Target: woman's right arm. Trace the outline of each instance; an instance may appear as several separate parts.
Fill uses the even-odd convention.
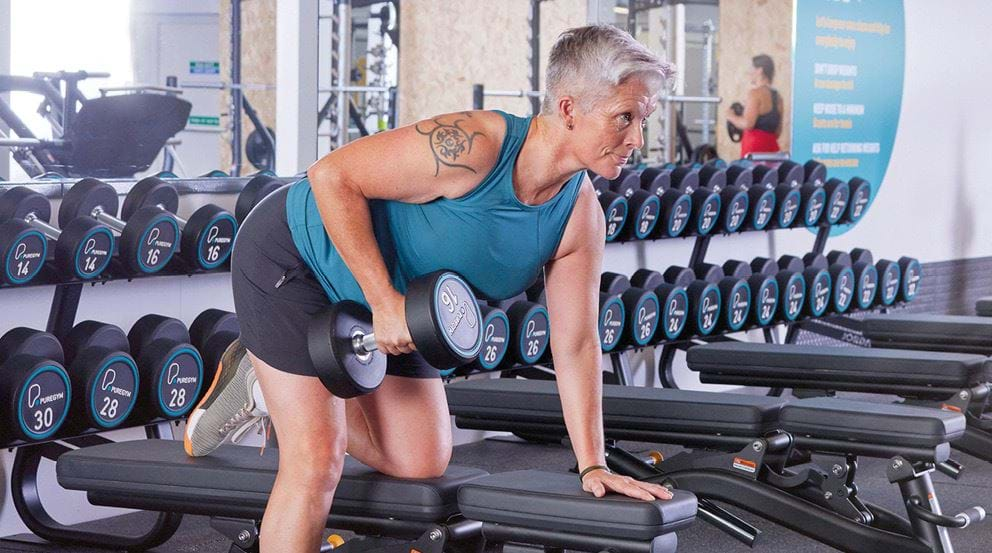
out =
[[[322,222],[336,249],[361,287],[372,310],[377,344],[383,352],[394,355],[411,351],[413,347],[405,321],[404,298],[392,285],[389,273],[374,236],[368,199],[387,199],[413,203],[424,203],[440,197],[459,197],[474,188],[495,164],[504,131],[500,115],[490,112],[463,112],[444,115],[412,125],[357,140],[329,154],[312,165],[307,172]]]

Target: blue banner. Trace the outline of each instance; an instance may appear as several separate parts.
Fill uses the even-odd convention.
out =
[[[796,0],[793,40],[793,92],[791,153],[794,160],[818,159],[828,167],[828,176],[847,180],[855,176],[868,180],[872,186],[871,202],[879,192],[890,158],[898,124],[903,88],[905,45],[904,9],[902,0]],[[846,231],[845,227],[836,227],[834,235]]]

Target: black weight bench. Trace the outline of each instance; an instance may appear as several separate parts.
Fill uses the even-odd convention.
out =
[[[915,314],[890,314],[879,316],[870,316],[864,319],[863,328],[864,337],[871,339],[872,347],[967,353],[992,356],[992,317]]]
[[[950,446],[992,463],[992,419],[983,414],[988,404],[992,361],[982,355],[890,349],[873,349],[737,342],[724,342],[697,346],[688,350],[687,363],[690,369],[699,373],[700,381],[704,383],[791,388],[799,393],[812,391],[823,392],[849,391],[902,396],[908,404],[964,414],[967,425],[966,432],[952,441]],[[937,466],[946,469],[954,464]]]
[[[833,547],[849,552],[942,552],[942,540],[948,540],[946,526],[962,526],[985,515],[978,510],[950,518],[919,507],[933,492],[930,477],[934,464],[948,460],[948,441],[959,438],[966,429],[963,415],[902,405],[879,405],[828,398],[814,398],[789,402],[780,398],[736,394],[603,385],[604,432],[608,439],[681,445],[691,449],[651,465],[609,442],[607,460],[613,469],[641,479],[670,484],[698,495],[700,517],[747,543],[753,543],[755,535],[748,536],[747,524],[712,504],[711,500],[732,504]],[[555,382],[501,378],[464,381],[446,385],[449,406],[459,428],[508,431],[524,435],[565,438],[567,434]],[[858,455],[889,458],[888,480],[898,484],[908,510],[905,517],[860,500],[854,481]]]
[[[678,540],[673,532],[690,525],[696,514],[696,499],[691,493],[679,491],[671,501],[646,502],[615,495],[598,499],[583,491],[576,475],[531,471],[518,471],[493,475],[474,468],[450,466],[444,476],[435,479],[407,480],[384,476],[348,457],[326,527],[353,531],[371,537],[347,542],[337,550],[364,551],[384,546],[383,538],[391,539],[396,553],[441,553],[446,546],[481,551],[483,541],[491,551],[508,542],[587,551],[615,550],[619,553],[675,553]],[[85,491],[90,502],[98,505],[211,516],[211,525],[232,540],[231,552],[258,551],[258,529],[278,467],[278,450],[269,448],[260,456],[257,448],[225,445],[206,458],[189,458],[178,440],[141,440],[92,446],[65,453],[57,460],[57,479],[64,488]],[[409,540],[397,546],[395,540]]]

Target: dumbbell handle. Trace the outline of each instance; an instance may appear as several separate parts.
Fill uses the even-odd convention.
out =
[[[976,506],[967,509],[955,515],[954,518],[963,524],[958,528],[964,528],[970,525],[970,524],[980,522],[984,520],[986,516],[986,512],[984,508],[980,506]]]
[[[362,334],[354,334],[352,338],[352,345],[355,353],[361,355],[368,354],[378,349],[375,340],[374,333]]]
[[[58,240],[61,235],[61,231],[52,226],[40,218],[33,212],[25,216],[24,220],[27,224],[41,232],[47,237],[52,240]]]
[[[123,231],[126,226],[124,222],[112,214],[108,214],[101,205],[93,209],[91,216],[95,218],[95,219],[120,233]]]
[[[177,222],[179,226],[180,230],[183,230],[187,224],[187,220],[180,217],[174,213],[172,215]],[[161,204],[154,205],[164,211],[169,211]]]

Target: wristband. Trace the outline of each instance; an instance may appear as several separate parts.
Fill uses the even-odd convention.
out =
[[[588,467],[581,471],[579,475],[580,481],[583,481],[585,476],[589,473],[596,470],[603,470],[608,473],[612,473],[608,467],[604,465],[593,465]]]

